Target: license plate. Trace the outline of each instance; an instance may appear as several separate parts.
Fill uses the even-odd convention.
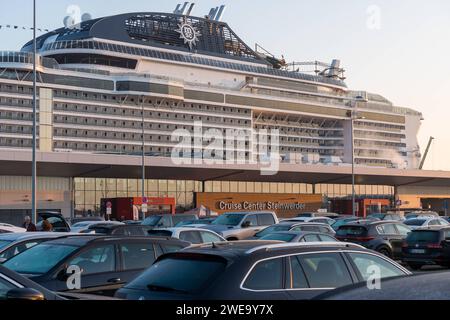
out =
[[[425,249],[412,249],[411,248],[410,253],[417,254],[423,254],[425,253]]]

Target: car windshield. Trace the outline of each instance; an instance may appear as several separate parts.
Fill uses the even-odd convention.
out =
[[[275,240],[279,241],[288,242],[292,241],[295,237],[295,235],[293,234],[275,233],[270,233],[272,234],[268,234],[260,238],[262,240]]]
[[[152,226],[156,226],[158,224],[162,217],[160,216],[151,216],[142,221],[142,225]]]
[[[439,241],[439,231],[413,231],[408,234],[408,235],[406,239],[407,242],[426,242],[435,243]]]
[[[281,231],[288,231],[291,229],[291,225],[289,224],[284,225],[280,224],[281,225],[273,225],[266,228],[255,234],[255,238],[256,237],[260,238],[266,235],[270,234],[274,232]]]
[[[43,243],[35,246],[17,255],[4,263],[3,265],[8,268],[19,273],[28,274],[45,274],[62,260],[75,251],[79,247],[66,245],[47,244]]]
[[[173,257],[164,259],[156,263],[139,276],[136,279],[126,286],[127,288],[156,291],[162,291],[174,293],[186,293],[199,291],[209,284],[225,270],[226,263],[223,259],[180,257]]]
[[[404,224],[411,226],[422,226],[425,222],[427,220],[421,219],[409,219],[404,222]]]
[[[6,246],[12,242],[13,241],[5,240],[0,240],[0,249]]]
[[[242,220],[244,218],[245,214],[223,214],[214,220],[211,224],[214,225],[224,225],[235,226],[239,224]]]

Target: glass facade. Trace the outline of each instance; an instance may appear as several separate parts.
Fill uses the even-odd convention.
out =
[[[149,197],[175,197],[178,211],[182,211],[191,209],[195,207],[194,196],[195,192],[242,193],[271,193],[314,194],[314,187],[312,184],[298,183],[280,183],[225,181],[208,181],[204,182],[204,191],[202,181],[184,180],[163,180],[147,179],[145,182],[145,195]],[[74,178],[74,190],[75,208],[76,214],[80,214],[90,211],[98,213],[100,210],[100,202],[102,198],[125,197],[137,197],[141,196],[142,191],[142,180],[136,179],[94,178]],[[394,194],[394,188],[390,186],[368,185],[355,185],[356,196],[364,198],[392,198]],[[315,187],[315,193],[323,195],[328,198],[345,198],[351,196],[351,185],[327,184],[317,184]]]

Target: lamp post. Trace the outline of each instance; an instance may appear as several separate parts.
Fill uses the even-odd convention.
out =
[[[142,113],[142,147],[141,168],[142,176],[141,181],[141,185],[142,191],[141,189],[142,203],[141,207],[142,215],[142,219],[145,219],[145,213],[143,209],[144,208],[145,190],[145,124],[144,105],[144,101],[145,97],[143,95],[142,97],[141,105],[142,107],[141,111]]]
[[[36,36],[36,0],[33,0],[33,119],[32,142],[32,165],[31,194],[32,192],[31,199],[31,211],[32,221],[35,225],[37,221],[37,214],[36,179],[36,155],[37,133],[37,105],[36,107],[37,100],[36,95],[37,97],[36,89],[37,91],[36,81],[37,83],[36,66],[37,51]]]
[[[354,121],[356,120],[365,119],[365,117],[359,116],[357,115],[356,110],[353,110],[349,111],[348,115],[350,119],[351,129],[350,127],[351,135],[351,166],[352,188],[352,216],[356,216],[356,199],[355,192],[355,170],[354,139]]]

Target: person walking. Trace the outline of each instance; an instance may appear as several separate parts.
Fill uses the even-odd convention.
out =
[[[37,231],[36,228],[35,224],[32,223],[31,220],[30,216],[25,216],[23,225],[21,226],[26,229],[27,232],[33,232]]]

